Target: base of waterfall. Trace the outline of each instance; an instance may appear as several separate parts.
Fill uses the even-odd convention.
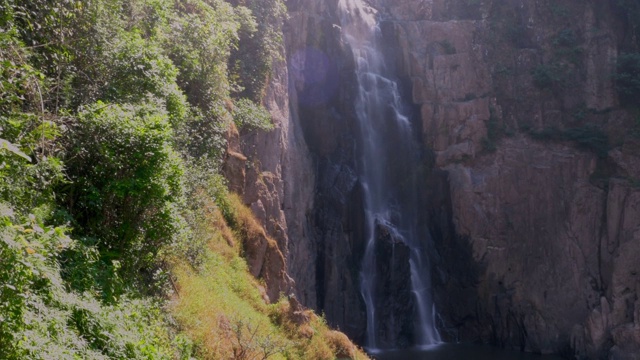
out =
[[[479,360],[561,360],[561,357],[553,355],[544,355],[527,353],[510,350],[499,349],[486,346],[467,344],[449,344],[443,343],[441,344],[421,346],[408,349],[396,350],[373,351],[366,349],[367,353],[375,360],[464,360],[472,359]]]

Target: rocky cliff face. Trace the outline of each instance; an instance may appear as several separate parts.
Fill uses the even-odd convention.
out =
[[[424,162],[425,214],[435,242],[433,281],[442,334],[450,340],[480,341],[523,350],[589,358],[608,357],[622,359],[640,356],[640,172],[640,130],[629,110],[620,106],[612,77],[617,57],[629,39],[628,29],[610,1],[552,0],[376,0],[389,61],[394,62],[407,99],[415,108],[413,120],[429,160]],[[276,117],[277,131],[266,134],[242,134],[242,156],[236,156],[236,185],[285,253],[290,274],[296,282],[295,290],[302,303],[324,312],[328,321],[362,342],[366,319],[359,289],[359,270],[362,253],[362,192],[354,168],[354,68],[348,48],[341,40],[336,1],[289,0],[290,17],[285,28],[287,67],[278,67],[266,102]],[[385,246],[403,248],[390,239]]]
[[[307,218],[313,239],[312,248],[313,258],[291,266],[305,266],[313,270],[313,281],[298,283],[298,290],[306,303],[324,313],[328,321],[362,343],[366,326],[364,306],[359,289],[359,273],[361,258],[364,251],[362,196],[355,169],[353,134],[356,128],[355,117],[353,106],[356,82],[352,57],[346,45],[342,43],[337,11],[337,1],[300,1],[289,1],[290,19],[286,30],[290,77],[290,88],[296,100],[292,105],[310,152],[314,167],[314,206]]]
[[[269,131],[244,131],[239,133],[233,128],[228,136],[229,144],[224,169],[231,190],[242,195],[243,200],[252,210],[269,236],[258,237],[253,248],[248,250],[254,255],[249,261],[254,275],[265,280],[270,301],[275,302],[280,295],[301,295],[301,300],[310,307],[314,305],[304,290],[304,284],[315,284],[315,248],[308,223],[307,217],[313,206],[314,173],[310,155],[299,125],[297,113],[290,111],[290,100],[296,101],[295,94],[289,91],[289,73],[286,61],[278,61],[273,64],[272,73],[263,103],[270,112],[276,129]],[[282,263],[278,261],[268,270],[267,266],[269,256],[278,260],[280,251],[284,256],[286,261]],[[267,237],[273,238],[278,246],[272,251],[263,251],[274,247],[267,241]],[[258,264],[265,264],[264,269],[258,268]],[[286,56],[284,47],[281,56]],[[298,287],[293,287],[297,280]]]
[[[636,358],[638,318],[640,231],[638,172],[638,137],[631,134],[637,126],[629,112],[619,106],[612,77],[617,56],[626,36],[623,24],[608,1],[412,1],[388,2],[383,29],[394,48],[402,75],[412,83],[413,102],[420,108],[424,144],[434,152],[435,171],[426,185],[445,194],[432,194],[431,224],[437,243],[436,293],[446,335],[462,340],[479,340],[530,351],[584,357]]]

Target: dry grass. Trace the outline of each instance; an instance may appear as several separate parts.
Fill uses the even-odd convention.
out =
[[[325,320],[317,315],[312,310],[300,309],[296,311],[289,300],[283,298],[278,303],[271,305],[269,310],[272,321],[282,329],[291,340],[292,338],[299,347],[303,359],[368,359],[367,355],[350,341],[346,335],[338,331],[330,329]]]
[[[262,226],[255,217],[251,209],[246,206],[238,195],[233,193],[229,195],[229,205],[233,208],[237,224],[235,228],[237,236],[243,240],[261,237],[265,237],[268,241],[269,247],[278,248],[276,241],[269,237]]]

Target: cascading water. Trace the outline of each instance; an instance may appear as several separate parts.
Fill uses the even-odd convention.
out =
[[[440,337],[434,325],[434,307],[431,297],[430,268],[426,252],[428,232],[419,219],[419,200],[417,182],[418,157],[410,122],[403,110],[397,83],[387,76],[383,56],[380,50],[380,30],[377,23],[375,9],[365,4],[363,0],[339,0],[343,38],[351,47],[355,61],[359,89],[355,105],[360,134],[357,140],[359,159],[359,175],[364,192],[366,248],[362,263],[361,278],[361,291],[367,310],[367,347],[372,350],[399,345],[380,341],[381,324],[399,322],[400,315],[384,308],[389,302],[379,297],[381,276],[389,277],[394,281],[407,281],[413,296],[408,319],[413,319],[413,343],[419,347],[439,343]],[[391,243],[391,249],[408,249],[406,257],[395,259],[395,252],[391,251],[389,263],[385,269],[403,268],[396,261],[408,261],[405,267],[410,274],[410,279],[399,279],[400,275],[380,273],[380,246],[381,236]]]

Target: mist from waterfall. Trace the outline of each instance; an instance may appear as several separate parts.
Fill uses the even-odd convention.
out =
[[[358,91],[355,106],[359,126],[358,147],[358,172],[364,192],[366,248],[360,276],[362,296],[366,305],[367,317],[366,347],[370,350],[381,349],[379,321],[396,321],[395,313],[382,320],[376,310],[382,305],[377,289],[379,278],[376,250],[381,232],[388,238],[409,248],[410,288],[414,298],[412,316],[415,320],[413,340],[416,346],[425,346],[442,342],[434,323],[435,312],[431,295],[430,270],[426,247],[430,244],[426,227],[419,219],[418,173],[419,159],[410,121],[403,107],[397,83],[387,72],[380,45],[381,35],[377,20],[377,11],[362,0],[340,0],[342,36],[352,49],[357,71]],[[390,262],[403,260],[391,258]]]

